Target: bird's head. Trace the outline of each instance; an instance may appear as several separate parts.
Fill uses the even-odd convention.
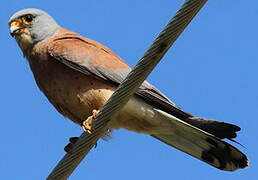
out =
[[[58,30],[59,26],[52,17],[45,12],[41,10],[32,8],[28,8],[30,9],[25,9],[17,12],[13,15],[11,17],[8,23],[9,25],[10,33],[13,38],[14,36],[16,40],[23,51],[26,51],[31,48],[36,44],[49,38]]]

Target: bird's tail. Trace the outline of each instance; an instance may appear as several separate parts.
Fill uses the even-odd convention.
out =
[[[156,110],[160,117],[165,119],[171,121],[171,134],[153,134],[152,136],[167,144],[176,148],[192,156],[213,166],[219,169],[227,171],[233,171],[240,168],[244,168],[248,166],[248,160],[246,156],[236,148],[226,142],[221,140],[215,136],[204,131],[189,124],[174,117],[167,113],[160,110]]]

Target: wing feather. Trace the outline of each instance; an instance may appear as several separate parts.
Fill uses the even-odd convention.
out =
[[[87,75],[93,76],[95,78],[106,81],[116,86],[118,86],[128,74],[132,70],[125,62],[106,47],[95,41],[85,38],[73,33],[69,33],[61,37],[57,37],[52,41],[48,47],[48,52],[50,56],[73,69]],[[186,119],[193,116],[183,111],[178,107],[155,87],[145,81],[140,87],[137,91],[136,94],[152,105],[173,115],[181,119]]]

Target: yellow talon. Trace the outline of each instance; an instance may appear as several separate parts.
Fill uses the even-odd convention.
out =
[[[84,122],[83,120],[82,127],[84,131],[89,133],[90,135],[92,132],[92,124],[94,120],[99,112],[99,110],[95,110],[95,108],[92,112],[92,115],[88,117]]]

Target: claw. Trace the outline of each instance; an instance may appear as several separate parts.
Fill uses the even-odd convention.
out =
[[[70,152],[74,145],[77,141],[79,138],[80,137],[72,137],[70,138],[69,139],[69,143],[64,147],[64,151],[67,153]]]
[[[94,120],[99,112],[99,110],[95,110],[95,108],[92,112],[92,116],[89,116],[84,122],[83,120],[82,127],[84,131],[89,133],[90,135],[92,132],[92,124]]]
[[[70,152],[73,147],[74,144],[70,143],[69,143],[64,147],[64,151],[67,153]]]
[[[70,143],[74,144],[78,141],[79,137],[70,137],[69,140]]]

